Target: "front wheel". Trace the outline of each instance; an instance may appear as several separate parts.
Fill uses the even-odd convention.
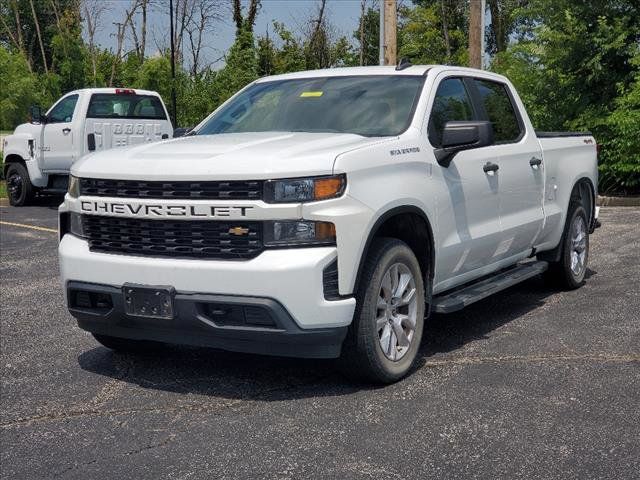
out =
[[[35,190],[32,184],[27,170],[24,165],[17,163],[13,163],[8,167],[6,180],[7,186],[7,191],[10,205],[15,206],[22,206],[27,205],[32,201],[35,196]]]
[[[414,365],[420,345],[424,324],[425,302],[425,292],[421,269],[416,257],[410,248],[402,241],[389,238],[375,239],[365,263],[360,284],[356,297],[357,306],[353,321],[342,348],[341,363],[343,371],[349,376],[378,383],[392,383],[404,377]]]
[[[567,222],[565,228],[562,241],[562,250],[559,262],[550,263],[548,271],[544,273],[547,281],[552,284],[567,289],[574,289],[578,288],[583,284],[587,268],[589,253],[589,244],[588,221],[586,212],[582,205],[576,202],[572,202],[569,209]]]

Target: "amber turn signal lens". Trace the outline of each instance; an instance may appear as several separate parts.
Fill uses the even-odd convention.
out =
[[[336,235],[335,224],[328,222],[316,222],[315,226],[316,232],[316,240],[323,241],[334,240]]]
[[[337,177],[333,177],[320,179],[315,180],[314,185],[314,200],[321,200],[331,198],[338,196],[341,192],[343,188],[343,179],[342,175]]]

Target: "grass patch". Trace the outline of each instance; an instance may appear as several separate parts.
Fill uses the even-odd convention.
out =
[[[7,198],[7,194],[6,183],[4,180],[0,180],[0,198]]]

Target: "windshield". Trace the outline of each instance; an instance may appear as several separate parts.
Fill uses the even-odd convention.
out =
[[[352,133],[367,136],[391,136],[401,134],[410,123],[414,105],[420,92],[424,76],[362,76],[297,79],[258,83],[249,87],[207,121],[195,134],[200,135],[226,133],[277,131],[292,132],[323,132]]]

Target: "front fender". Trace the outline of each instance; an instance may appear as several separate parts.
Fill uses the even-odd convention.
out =
[[[3,145],[3,159],[6,163],[7,159],[10,155],[18,156],[24,160],[30,160],[35,158],[35,139],[32,134],[24,133],[10,135],[4,138]]]

